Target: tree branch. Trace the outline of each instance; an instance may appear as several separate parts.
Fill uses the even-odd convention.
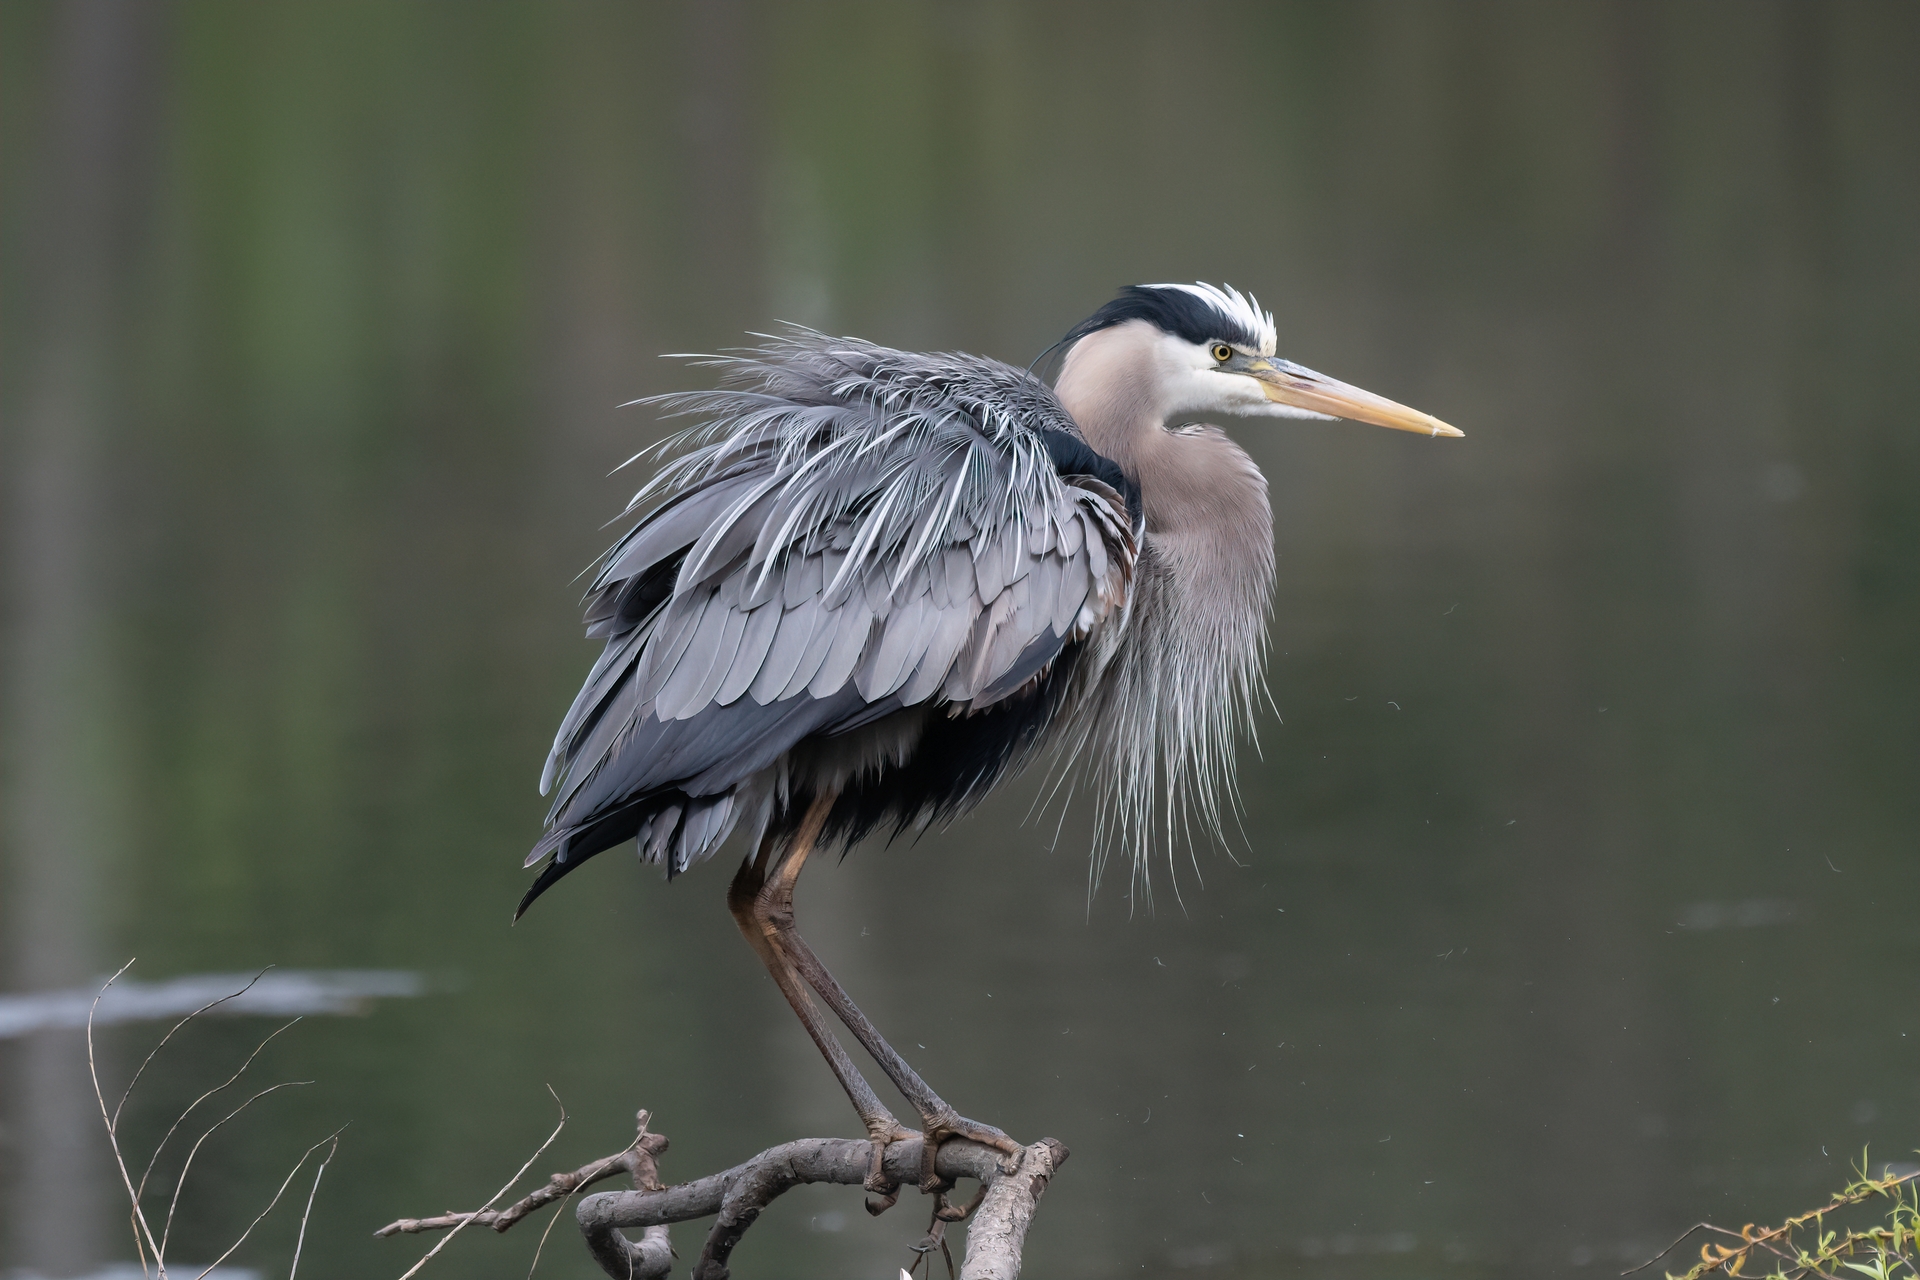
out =
[[[693,1273],[694,1280],[727,1280],[729,1255],[763,1210],[793,1186],[819,1182],[861,1187],[870,1169],[872,1146],[866,1139],[804,1139],[773,1147],[728,1170],[673,1187],[660,1184],[656,1157],[669,1146],[665,1137],[647,1132],[649,1113],[641,1111],[636,1141],[622,1152],[550,1178],[548,1184],[508,1209],[395,1221],[375,1233],[380,1236],[457,1228],[468,1223],[504,1231],[542,1205],[565,1199],[594,1182],[624,1171],[634,1179],[635,1191],[590,1194],[575,1212],[589,1251],[607,1275],[623,1280],[653,1280],[666,1275],[672,1255],[667,1233],[669,1223],[716,1217]],[[916,1250],[923,1253],[941,1246],[945,1223],[972,1216],[960,1280],[1013,1280],[1019,1273],[1024,1240],[1041,1194],[1069,1152],[1057,1140],[1045,1139],[1008,1157],[970,1140],[949,1140],[936,1153],[935,1170],[942,1183],[933,1228]],[[887,1178],[911,1185],[920,1176],[922,1140],[910,1137],[888,1145],[883,1166]],[[966,1210],[948,1206],[943,1193],[962,1177],[982,1183],[981,1195]],[[620,1232],[644,1227],[644,1237],[635,1243]]]

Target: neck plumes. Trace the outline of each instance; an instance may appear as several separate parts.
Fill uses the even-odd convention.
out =
[[[1252,459],[1216,427],[1195,424],[1153,392],[1170,381],[1157,370],[1156,361],[1171,358],[1146,335],[1125,326],[1083,338],[1068,355],[1055,390],[1093,449],[1114,461],[1140,488],[1145,530],[1124,636],[1088,706],[1073,748],[1103,774],[1096,803],[1101,834],[1133,853],[1135,884],[1143,883],[1150,848],[1173,845],[1194,823],[1219,839],[1223,815],[1234,803],[1234,743],[1262,694],[1267,619],[1274,579],[1272,521],[1266,483]]]

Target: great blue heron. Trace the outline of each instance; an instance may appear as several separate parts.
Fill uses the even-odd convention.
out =
[[[1192,819],[1217,830],[1236,739],[1259,688],[1274,564],[1267,484],[1250,457],[1203,417],[1349,418],[1438,437],[1463,434],[1439,420],[1278,358],[1272,317],[1232,288],[1162,284],[1130,287],[1068,333],[1056,385],[994,360],[959,354],[911,354],[798,329],[749,352],[707,359],[723,371],[725,388],[661,398],[671,411],[700,420],[629,508],[645,514],[606,556],[587,597],[587,634],[607,643],[556,736],[541,786],[560,790],[527,866],[546,863],[519,909],[598,852],[627,841],[673,876],[711,854],[743,822],[752,846],[728,893],[735,920],[838,1077],[875,1147],[868,1189],[891,1203],[880,1160],[886,1144],[911,1134],[879,1102],[812,1000],[820,997],[918,1111],[924,1136],[922,1186],[931,1186],[937,1145],[958,1135],[1014,1152],[1005,1132],[957,1115],[884,1040],[796,932],[791,892],[811,850],[953,817],[1045,749],[1088,775],[1105,839],[1135,852]]]

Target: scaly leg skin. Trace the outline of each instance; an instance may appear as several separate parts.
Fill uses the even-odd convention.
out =
[[[1010,1155],[1022,1150],[1020,1144],[997,1128],[963,1117],[929,1088],[862,1013],[797,931],[792,902],[792,890],[834,799],[830,793],[815,800],[782,861],[755,894],[750,913],[766,940],[844,1023],[921,1116],[924,1137],[920,1188],[933,1193],[940,1183],[933,1166],[939,1145],[953,1137],[970,1139]]]
[[[899,1188],[884,1176],[883,1162],[886,1145],[913,1134],[885,1108],[823,1019],[808,990],[759,918],[758,907],[767,887],[767,871],[777,855],[771,837],[752,860],[745,862],[729,887],[728,902],[736,924],[798,1016],[852,1102],[874,1148],[866,1186],[869,1212],[877,1214],[894,1203]],[[801,860],[817,835],[832,801],[829,795],[810,810],[787,855],[797,848]]]
[[[1021,1144],[996,1127],[964,1117],[932,1091],[871,1024],[791,925],[781,935],[782,948],[792,957],[796,970],[846,1025],[921,1116],[924,1138],[920,1188],[935,1191],[939,1181],[933,1167],[939,1145],[951,1138],[966,1138],[1011,1156],[1022,1149]]]

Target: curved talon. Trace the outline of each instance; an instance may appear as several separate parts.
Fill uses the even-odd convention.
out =
[[[869,1194],[864,1203],[869,1216],[878,1216],[898,1202],[899,1184],[887,1176],[884,1169],[885,1151],[893,1142],[916,1135],[896,1123],[891,1132],[870,1134],[872,1153],[868,1172],[862,1186]]]
[[[924,1261],[927,1265],[927,1280],[932,1280],[932,1271],[930,1257],[935,1247],[940,1250],[946,1263],[950,1279],[955,1274],[950,1250],[944,1238],[946,1222],[951,1219],[943,1219],[937,1210],[927,1234],[920,1243],[910,1246],[910,1251],[917,1256],[909,1267],[903,1269],[910,1278]]]
[[[900,1184],[878,1170],[876,1160],[876,1170],[870,1172],[862,1184],[865,1191],[880,1196],[886,1197],[886,1203],[879,1209],[870,1211],[876,1214],[891,1206],[898,1196]]]

